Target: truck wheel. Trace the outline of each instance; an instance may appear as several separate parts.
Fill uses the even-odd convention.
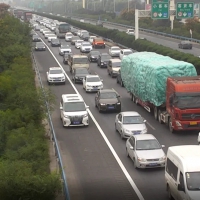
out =
[[[154,108],[154,116],[155,120],[158,120],[158,110],[156,106]]]
[[[163,124],[163,122],[161,118],[161,113],[162,113],[160,109],[158,112],[158,120],[160,124]]]
[[[135,97],[132,93],[131,95],[131,99],[135,104]]]
[[[171,191],[169,186],[167,186],[168,197],[170,200],[174,199],[173,198],[171,194]]]
[[[168,124],[170,132],[173,133],[175,133],[174,128],[173,130],[172,121],[170,117],[168,123]]]
[[[121,87],[124,87],[124,85],[121,79],[120,83]]]

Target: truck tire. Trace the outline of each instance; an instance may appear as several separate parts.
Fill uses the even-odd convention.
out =
[[[158,120],[160,124],[163,124],[163,122],[161,118],[161,113],[162,113],[160,109],[158,111]]]
[[[132,100],[135,104],[135,97],[132,93],[131,95],[131,102]]]
[[[170,200],[174,199],[173,198],[171,194],[171,191],[169,186],[167,186],[168,199],[169,198]]]
[[[172,126],[172,121],[170,117],[168,121],[168,126],[171,133],[175,133],[175,131]]]
[[[158,110],[156,106],[154,108],[154,112],[153,112],[155,120],[158,120]]]

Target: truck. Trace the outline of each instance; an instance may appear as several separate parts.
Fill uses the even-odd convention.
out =
[[[32,20],[32,13],[29,11],[24,11],[23,14],[23,18],[24,22],[29,22],[30,20],[31,18]]]
[[[197,74],[195,67],[190,63],[173,59],[167,56],[160,55],[153,52],[138,52],[127,56],[128,57],[123,58],[121,65],[121,77],[124,86],[131,96],[131,100],[137,105],[140,105],[150,113],[152,113],[155,119],[159,121],[159,123],[167,125],[171,133],[175,133],[179,131],[187,131],[191,130],[198,131],[200,130],[200,78]]]

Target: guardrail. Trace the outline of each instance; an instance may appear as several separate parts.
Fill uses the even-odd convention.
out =
[[[162,32],[160,32],[148,29],[140,28],[139,29],[139,30],[144,32],[151,33],[157,35],[161,35],[165,37],[168,37],[177,39],[182,40],[186,40],[196,43],[200,44],[200,40],[192,38],[185,37],[171,34],[166,33]],[[105,24],[109,24],[114,26],[123,27],[129,29],[135,29],[135,27],[134,26],[130,26],[122,24],[116,23],[105,21],[102,22]],[[74,18],[83,19],[87,21],[92,21],[97,22],[97,20],[87,18],[83,18],[76,16],[75,17],[74,15],[70,17]]]
[[[34,68],[39,81],[39,83],[43,93],[45,101],[44,104],[45,102],[47,112],[46,112],[48,120],[48,124],[50,128],[49,133],[50,138],[53,144],[55,155],[57,159],[58,164],[60,169],[59,171],[61,172],[61,177],[62,177],[61,181],[63,185],[63,191],[65,200],[70,200],[70,197],[67,183],[66,176],[64,171],[64,167],[62,161],[61,155],[59,149],[58,143],[57,141],[55,132],[50,113],[49,106],[48,102],[46,100],[46,96],[43,84],[42,85],[42,80],[40,74],[38,66],[36,62],[36,60],[34,56],[33,52],[31,52],[33,63]]]

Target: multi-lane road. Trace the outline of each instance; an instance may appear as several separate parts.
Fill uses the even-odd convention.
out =
[[[34,52],[35,57],[38,65],[44,86],[50,88],[56,97],[56,105],[55,110],[52,114],[52,119],[60,149],[65,168],[71,200],[88,200],[92,199],[99,200],[122,200],[126,199],[137,200],[164,200],[168,199],[165,188],[164,173],[164,169],[144,169],[146,170],[135,169],[131,160],[126,157],[125,144],[125,140],[122,140],[119,134],[115,132],[114,123],[116,113],[99,113],[95,106],[94,98],[95,94],[85,93],[81,84],[74,85],[71,81],[71,76],[68,66],[62,63],[62,58],[58,52],[58,47],[51,47],[47,41],[40,33],[38,33],[46,44],[49,50],[42,52]],[[137,111],[147,120],[148,132],[152,134],[158,139],[161,144],[165,145],[164,150],[166,153],[168,146],[190,144],[197,144],[197,134],[192,132],[187,132],[175,134],[171,134],[166,126],[158,123],[151,114],[147,112],[141,107],[136,105],[130,100],[130,96],[125,89],[116,83],[116,79],[110,77],[107,73],[107,69],[98,68],[96,63],[90,63],[90,70],[92,74],[98,74],[103,80],[104,88],[113,88],[121,95],[122,111]],[[89,128],[81,127],[63,128],[60,118],[59,105],[62,94],[76,93],[80,93],[89,107],[90,121]],[[67,80],[66,85],[54,85],[48,86],[46,76],[47,69],[54,66],[61,66],[66,73]],[[72,50],[73,54],[78,54],[81,52],[72,46]],[[108,47],[105,49],[99,49],[100,52],[108,52]],[[195,47],[192,51],[197,52]],[[61,43],[66,43],[63,39]],[[178,44],[173,43],[174,46]]]

